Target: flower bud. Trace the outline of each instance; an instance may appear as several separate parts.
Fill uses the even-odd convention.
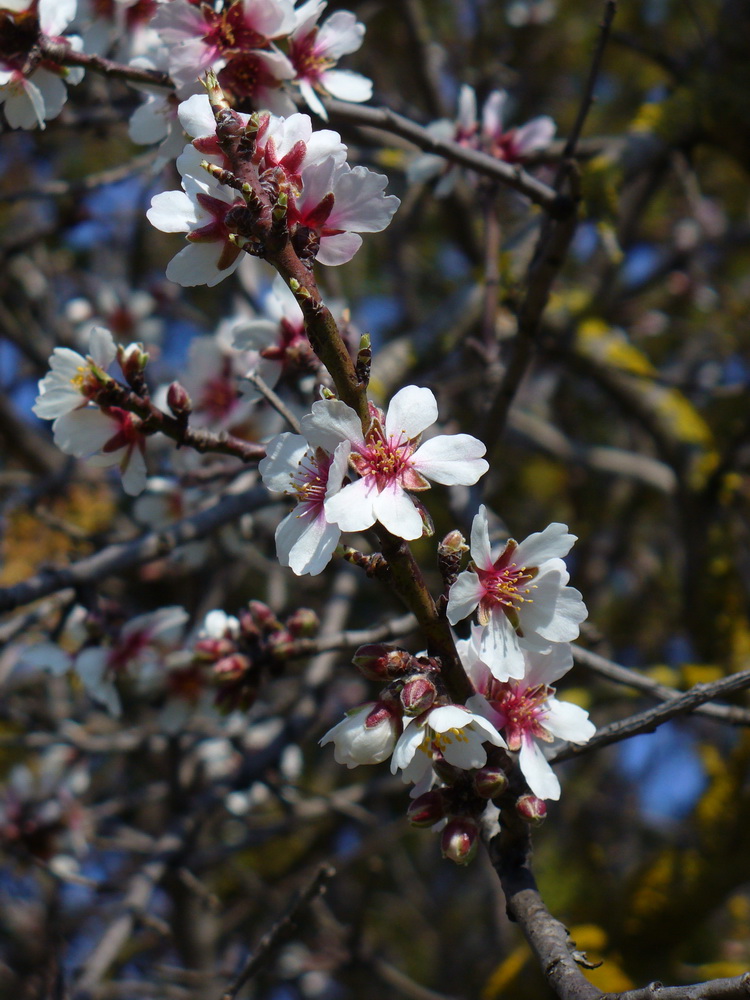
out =
[[[447,587],[454,583],[459,572],[464,553],[468,552],[468,547],[463,536],[460,531],[455,530],[448,533],[438,545],[438,565]]]
[[[455,818],[448,823],[442,831],[441,840],[441,850],[444,857],[461,865],[465,865],[471,862],[478,852],[479,836],[479,831],[477,826],[472,820],[464,818]]]
[[[117,350],[117,359],[124,376],[129,383],[141,379],[144,370],[149,360],[149,356],[148,352],[144,350],[143,345],[139,343],[133,343],[125,347],[118,345]]]
[[[217,682],[222,684],[229,683],[233,683],[239,680],[249,671],[251,664],[249,659],[245,656],[238,653],[219,659],[214,665],[213,670],[214,677]]]
[[[195,657],[200,660],[210,662],[216,661],[224,657],[232,655],[236,650],[236,644],[232,639],[226,638],[205,638],[197,641],[193,647]]]
[[[311,609],[305,608],[301,608],[290,615],[286,622],[286,626],[288,630],[294,638],[313,637],[316,633],[319,627],[319,620],[317,614]]]
[[[516,803],[516,809],[519,815],[526,821],[533,825],[539,825],[544,821],[547,811],[546,803],[541,799],[531,794],[526,794],[519,797]]]
[[[389,757],[398,738],[401,728],[401,721],[395,714],[391,707],[382,702],[371,702],[360,706],[347,714],[343,720],[326,733],[320,741],[321,746],[333,741],[335,760],[352,768],[358,765],[380,763]]]
[[[429,709],[433,704],[437,694],[437,690],[434,683],[424,674],[416,674],[406,680],[400,694],[400,698],[405,714],[411,716],[417,716]]]
[[[384,681],[393,679],[408,670],[412,663],[412,656],[405,651],[394,649],[382,643],[362,645],[355,653],[352,662],[367,679],[378,681]]]
[[[477,794],[483,798],[490,799],[496,798],[504,792],[508,785],[508,779],[506,774],[501,768],[493,767],[484,767],[477,770],[474,774],[472,779],[474,788]]]
[[[167,405],[174,416],[178,418],[189,416],[193,409],[192,401],[187,391],[179,382],[175,381],[170,384],[167,393]]]
[[[444,797],[441,791],[436,788],[420,795],[410,802],[407,812],[407,820],[416,827],[430,827],[445,817],[445,804]]]
[[[249,610],[256,625],[264,632],[281,631],[283,626],[268,605],[258,600],[251,600],[248,605]]]

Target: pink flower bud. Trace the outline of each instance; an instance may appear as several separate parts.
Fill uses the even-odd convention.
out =
[[[508,785],[508,779],[505,773],[501,768],[489,767],[484,767],[477,770],[472,777],[474,788],[478,795],[487,799],[492,799],[502,794],[506,789]]]
[[[428,677],[422,674],[412,675],[405,683],[400,693],[400,698],[405,714],[412,716],[416,716],[426,711],[433,705],[437,692],[435,685]]]
[[[235,652],[235,654],[222,658],[214,664],[213,671],[215,680],[220,684],[233,683],[241,679],[249,670],[251,665],[249,659],[241,654]]]
[[[413,800],[407,810],[407,820],[416,827],[430,827],[445,817],[445,804],[443,795],[440,790],[435,789],[424,793]]]
[[[516,802],[516,809],[519,815],[530,824],[539,825],[544,821],[547,811],[546,803],[541,799],[531,794],[520,796]]]
[[[233,640],[226,638],[207,638],[198,640],[195,644],[193,651],[196,658],[208,662],[213,662],[230,655],[236,652],[236,645]]]
[[[126,379],[129,383],[142,377],[145,368],[149,360],[149,354],[144,349],[142,344],[131,344],[126,348],[119,344],[117,348],[117,360]]]
[[[479,831],[477,826],[472,820],[464,818],[455,818],[448,823],[442,831],[441,842],[441,850],[444,857],[461,865],[469,864],[477,854],[479,841]]]
[[[248,607],[250,612],[256,625],[264,632],[277,631],[281,631],[283,627],[269,606],[259,600],[250,600]]]
[[[371,680],[382,681],[390,680],[405,672],[411,665],[413,657],[404,650],[395,650],[381,643],[363,645],[356,651],[352,662],[364,676]]]
[[[455,530],[448,533],[438,545],[438,565],[442,576],[448,587],[453,584],[459,572],[464,553],[468,552],[468,547],[463,536],[460,531]]]
[[[315,635],[319,627],[319,618],[313,610],[305,608],[300,608],[291,615],[286,622],[286,627],[294,638],[311,637]]]
[[[167,404],[170,410],[175,417],[188,417],[192,411],[192,401],[187,391],[179,382],[175,381],[170,384],[167,393]]]

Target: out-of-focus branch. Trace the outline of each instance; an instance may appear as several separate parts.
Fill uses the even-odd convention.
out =
[[[311,902],[326,891],[326,885],[336,874],[335,869],[326,863],[320,866],[314,876],[292,902],[284,914],[262,938],[257,948],[233,983],[222,994],[220,1000],[234,1000],[241,989],[273,956],[279,948],[294,931],[301,915]]]
[[[666,987],[656,981],[642,988],[626,991],[619,994],[605,994],[601,1000],[663,1000],[740,1000],[750,995],[750,971],[736,977],[720,979],[684,986]]]
[[[574,645],[572,649],[574,658],[577,662],[599,676],[619,684],[627,685],[663,701],[681,697],[682,693],[665,685],[659,683],[637,671],[631,670],[590,651]],[[704,716],[733,724],[750,725],[750,710],[737,706],[707,703],[695,707],[694,714]]]
[[[64,589],[91,583],[139,564],[162,558],[180,546],[203,537],[243,515],[269,503],[268,493],[260,486],[236,495],[231,495],[217,501],[207,508],[166,528],[148,533],[133,541],[114,544],[67,567],[48,569],[22,582],[0,590],[0,612],[8,611]]]
[[[557,763],[645,732],[652,732],[659,726],[677,716],[693,712],[697,706],[734,692],[750,688],[750,669],[733,674],[713,683],[696,685],[684,694],[674,697],[654,708],[614,723],[599,730],[588,743],[581,745],[566,745],[550,759],[550,763]]]
[[[39,50],[43,58],[59,65],[78,66],[110,77],[122,79],[130,82],[168,89],[174,89],[174,85],[169,75],[161,71],[123,64],[93,54],[74,50],[65,39],[53,38],[42,35],[39,40]]]

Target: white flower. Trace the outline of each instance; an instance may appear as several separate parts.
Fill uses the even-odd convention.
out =
[[[423,526],[422,518],[407,491],[421,491],[429,488],[428,480],[447,485],[472,485],[488,470],[488,464],[482,457],[486,449],[480,441],[467,434],[439,435],[419,445],[421,433],[437,420],[437,403],[430,389],[407,386],[394,396],[385,415],[373,406],[373,418],[367,432],[363,433],[359,418],[354,410],[339,400],[325,400],[314,403],[310,414],[302,419],[302,432],[331,452],[342,440],[350,443],[351,463],[362,478],[346,486],[324,504],[326,517],[345,531],[358,531],[369,528],[377,519],[392,533],[406,539],[421,537]]]
[[[75,84],[81,81],[84,71],[79,67],[52,67],[43,61],[33,61],[34,68],[27,77],[24,70],[29,51],[24,51],[24,43],[30,51],[41,33],[54,39],[62,34],[76,14],[76,0],[40,0],[35,12],[17,4],[10,8],[15,12],[13,32],[14,41],[19,45],[18,53],[0,58],[0,103],[5,103],[5,117],[12,128],[30,129],[36,127],[45,128],[45,122],[59,114],[67,98],[66,82]],[[65,40],[76,50],[82,49],[82,40],[76,36],[67,36]]]
[[[409,722],[394,748],[391,763],[391,770],[394,774],[400,769],[405,783],[421,783],[430,773],[434,759],[443,758],[453,766],[466,770],[483,767],[487,760],[487,754],[483,744],[487,742],[499,747],[506,747],[505,742],[494,726],[485,718],[460,705],[446,705],[434,708]]]
[[[381,702],[370,702],[352,710],[342,721],[328,731],[319,742],[321,746],[330,742],[334,742],[334,757],[337,762],[351,768],[364,764],[375,764],[386,760],[392,752],[401,729],[401,720],[388,705]]]
[[[485,625],[480,644],[480,655],[497,679],[522,678],[525,668],[522,649],[546,651],[552,643],[570,641],[578,637],[580,624],[588,614],[579,592],[567,584],[569,577],[563,558],[576,540],[564,524],[552,523],[543,532],[533,534],[520,544],[511,539],[498,555],[491,552],[486,508],[482,506],[473,520],[471,538],[472,562],[468,570],[460,574],[450,591],[447,612],[449,622],[454,625],[477,609],[480,624]]]
[[[114,644],[108,648],[100,646],[84,648],[76,658],[75,669],[91,697],[105,706],[113,714],[120,715],[121,705],[115,681],[120,676],[156,669],[164,656],[165,650],[174,645],[180,637],[188,616],[184,608],[177,606],[171,606],[135,617],[123,626]]]
[[[117,407],[102,409],[94,405],[85,407],[64,413],[54,421],[53,430],[55,444],[65,453],[87,459],[91,465],[106,468],[117,466],[121,472],[123,488],[128,495],[137,496],[146,486],[145,437],[138,428],[137,417]]]
[[[509,750],[519,752],[519,764],[532,793],[542,799],[557,799],[561,796],[559,780],[546,759],[538,742],[550,743],[557,738],[580,744],[587,743],[597,730],[585,710],[573,704],[556,700],[552,684],[571,669],[573,662],[571,648],[566,642],[552,645],[548,653],[524,652],[525,674],[522,679],[503,682],[496,680],[487,668],[474,661],[467,662],[459,645],[459,652],[466,668],[479,693],[468,699],[467,706],[480,713],[499,729],[504,730]]]
[[[278,557],[282,565],[289,566],[296,575],[319,574],[328,563],[340,537],[340,528],[328,520],[325,513],[325,502],[340,490],[347,467],[349,447],[347,442],[337,443],[329,452],[320,447],[311,446],[306,438],[296,434],[284,433],[273,438],[267,445],[266,456],[259,464],[259,471],[267,488],[275,492],[296,494],[298,501],[297,506],[278,526],[275,534]]]
[[[353,13],[346,11],[337,11],[318,28],[317,21],[327,4],[324,0],[309,0],[296,10],[297,24],[290,38],[290,60],[296,72],[295,80],[308,106],[322,118],[327,119],[327,114],[315,90],[349,101],[360,102],[369,100],[372,95],[372,82],[360,74],[333,68],[340,57],[358,50],[361,46],[365,31],[364,25],[358,21]]]
[[[32,409],[37,416],[43,419],[54,419],[66,413],[84,406],[97,394],[108,379],[106,371],[118,354],[111,332],[101,327],[93,327],[89,337],[89,354],[85,358],[69,348],[55,348],[50,358],[50,372],[38,383],[39,395]]]

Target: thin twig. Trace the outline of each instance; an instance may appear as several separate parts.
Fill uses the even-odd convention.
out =
[[[616,994],[605,994],[600,1000],[662,1000],[740,1000],[750,995],[750,972],[746,972],[740,976],[709,981],[692,985],[666,987],[656,981],[645,987]]]
[[[299,893],[285,913],[262,938],[257,948],[233,983],[222,994],[220,1000],[234,1000],[241,989],[273,955],[295,930],[298,921],[303,912],[313,900],[326,891],[327,884],[335,875],[335,870],[329,863],[324,863],[319,868],[307,886]]]
[[[669,721],[677,716],[693,712],[697,706],[734,692],[743,690],[750,687],[750,668],[712,683],[695,685],[689,691],[651,709],[614,723],[599,730],[588,743],[581,745],[567,744],[550,759],[550,763],[557,763],[623,740],[642,733],[652,732],[659,726]]]
[[[286,421],[291,426],[295,433],[300,434],[300,423],[297,418],[273,389],[257,373],[249,372],[243,377],[248,381],[260,392],[269,403]]]
[[[680,698],[683,693],[658,682],[637,671],[629,669],[590,651],[574,645],[572,648],[574,659],[580,664],[598,675],[616,683],[632,687],[662,701]],[[750,710],[739,706],[706,703],[695,708],[693,713],[733,724],[750,725]]]

